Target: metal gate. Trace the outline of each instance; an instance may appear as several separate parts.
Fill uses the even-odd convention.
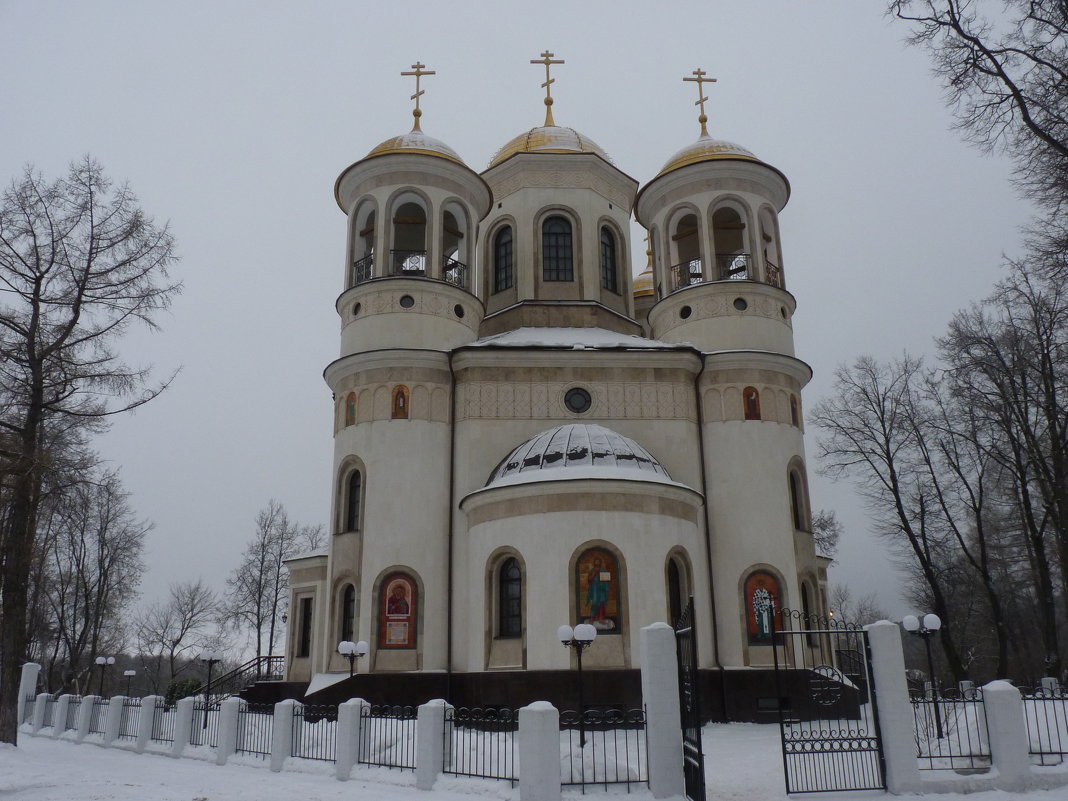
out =
[[[704,763],[701,736],[701,726],[697,666],[698,651],[694,618],[693,598],[691,596],[687,606],[675,623],[676,644],[679,678],[679,693],[683,742],[684,773],[686,797],[692,801],[705,801]]]
[[[775,617],[774,660],[786,788],[788,793],[822,792],[885,788],[884,766],[867,633],[856,626],[783,608]]]

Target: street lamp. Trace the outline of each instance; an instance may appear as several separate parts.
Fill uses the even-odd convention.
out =
[[[103,696],[104,674],[107,667],[115,664],[115,657],[110,657],[98,656],[95,660],[95,664],[100,667],[100,675],[98,695]]]
[[[357,660],[367,654],[369,649],[368,643],[362,640],[357,642],[347,641],[340,642],[337,649],[340,654],[348,659],[350,667],[350,679],[354,674],[354,666]]]
[[[126,695],[128,698],[130,695],[130,690],[132,678],[136,675],[136,670],[130,669],[126,669],[123,674],[126,679],[127,686],[126,689],[127,690]]]
[[[929,613],[923,616],[922,622],[914,615],[907,615],[902,618],[902,625],[906,631],[923,639],[926,649],[931,687],[934,704],[937,736],[940,740],[943,736],[943,730],[939,704],[939,694],[935,677],[932,651],[930,641],[941,629],[942,621],[936,614]]]
[[[582,668],[582,657],[583,651],[591,646],[597,635],[597,629],[590,624],[582,623],[573,628],[566,624],[559,626],[557,634],[558,638],[565,647],[572,648],[577,656],[578,678],[579,716],[580,740],[580,748],[585,746],[583,677]]]
[[[212,672],[214,665],[222,661],[223,655],[216,651],[208,650],[201,653],[199,658],[201,662],[207,664],[207,682],[205,686],[205,705],[202,728],[206,729],[208,724],[208,711],[210,704],[210,693]]]

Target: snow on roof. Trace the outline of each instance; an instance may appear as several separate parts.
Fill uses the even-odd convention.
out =
[[[483,338],[471,343],[470,347],[543,347],[585,349],[613,348],[636,349],[692,349],[690,345],[665,342],[632,335],[623,334],[601,328],[591,327],[586,328],[572,327],[522,327],[517,329]]]

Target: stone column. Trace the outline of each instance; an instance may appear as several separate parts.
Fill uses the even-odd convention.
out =
[[[125,696],[118,695],[111,698],[109,702],[108,711],[103,741],[105,746],[111,746],[118,737],[121,730],[123,709],[123,705],[125,701]]]
[[[335,774],[338,780],[344,781],[350,778],[352,768],[357,764],[360,745],[360,731],[363,709],[369,705],[365,699],[355,698],[338,705]]]
[[[64,730],[66,721],[67,714],[72,695],[68,694],[63,694],[58,699],[56,703],[53,715],[53,724],[51,737],[55,739],[61,736]]]
[[[291,756],[292,746],[292,731],[295,706],[297,702],[293,699],[286,699],[275,704],[272,725],[272,743],[270,763],[270,769],[275,772],[281,772],[286,760]]]
[[[1021,695],[1018,689],[1006,681],[999,680],[988,683],[982,689],[992,761],[996,774],[994,781],[996,787],[1008,791],[1021,791],[1027,788],[1030,772],[1029,746]]]
[[[80,707],[75,741],[79,743],[83,742],[88,735],[91,727],[96,702],[99,696],[91,695],[83,696]]]
[[[163,701],[162,697],[151,695],[142,698],[139,715],[135,749],[137,753],[144,753],[151,738],[157,701]]]
[[[417,720],[416,786],[422,790],[432,790],[438,775],[442,772],[444,752],[443,748],[445,711],[449,705],[442,699],[434,699],[418,707]]]
[[[561,801],[560,737],[559,712],[550,702],[538,701],[519,709],[519,762],[521,766],[519,779],[520,801]]]
[[[907,686],[900,629],[897,624],[882,619],[864,627],[867,632],[872,655],[873,691],[877,700],[878,719],[885,763],[887,791],[893,794],[902,794],[921,791],[922,783],[915,751],[914,719]]]
[[[26,662],[22,667],[19,688],[19,693],[17,705],[17,722],[20,725],[26,722],[25,708],[27,699],[36,693],[38,677],[41,669],[40,663]]]
[[[185,749],[190,743],[194,718],[195,698],[188,697],[179,700],[176,705],[174,735],[170,756],[177,758],[181,757]]]
[[[655,623],[641,629],[640,640],[642,693],[646,714],[646,733],[648,748],[649,787],[654,798],[665,798],[682,795],[685,788],[683,750],[676,642],[674,630],[665,623]]]
[[[43,728],[43,723],[47,704],[52,698],[51,693],[38,693],[35,701],[33,718],[31,726],[31,733],[35,735]]]
[[[230,697],[221,702],[220,707],[219,727],[217,751],[217,765],[224,765],[229,757],[236,752],[239,729],[239,713],[245,703],[242,699],[235,697]]]

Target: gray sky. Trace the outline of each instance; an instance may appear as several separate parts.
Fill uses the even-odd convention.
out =
[[[904,46],[905,27],[884,17],[879,0],[763,0],[759,2],[507,2],[403,3],[335,2],[64,2],[0,0],[0,179],[6,184],[29,162],[54,178],[85,152],[98,158],[112,178],[128,181],[150,214],[170,223],[183,259],[176,272],[186,285],[161,334],[134,333],[123,348],[131,359],[184,369],[169,393],[118,422],[97,448],[120,466],[137,511],[157,523],[147,547],[146,602],[164,595],[168,582],[201,576],[218,588],[239,558],[256,513],[273,496],[301,522],[326,522],[330,504],[331,399],[320,373],[338,352],[338,320],[333,305],[343,281],[344,217],[331,196],[336,175],[383,140],[410,129],[412,80],[398,76],[418,59],[438,73],[423,82],[423,130],[447,142],[478,172],[511,137],[543,122],[543,68],[527,63],[547,48],[568,63],[554,69],[554,117],[599,142],[622,170],[645,184],[673,153],[698,137],[695,85],[680,80],[699,65],[719,82],[707,88],[711,135],[741,144],[788,175],[794,194],[780,218],[786,282],[797,298],[796,352],[815,369],[804,399],[809,408],[829,391],[834,366],[863,354],[927,353],[955,310],[987,294],[1030,211],[1010,191],[1008,164],[965,146],[953,130],[925,53]],[[908,611],[895,595],[895,579],[850,486],[819,479],[810,458],[813,506],[837,509],[848,530],[831,580],[878,592],[892,613]]]

